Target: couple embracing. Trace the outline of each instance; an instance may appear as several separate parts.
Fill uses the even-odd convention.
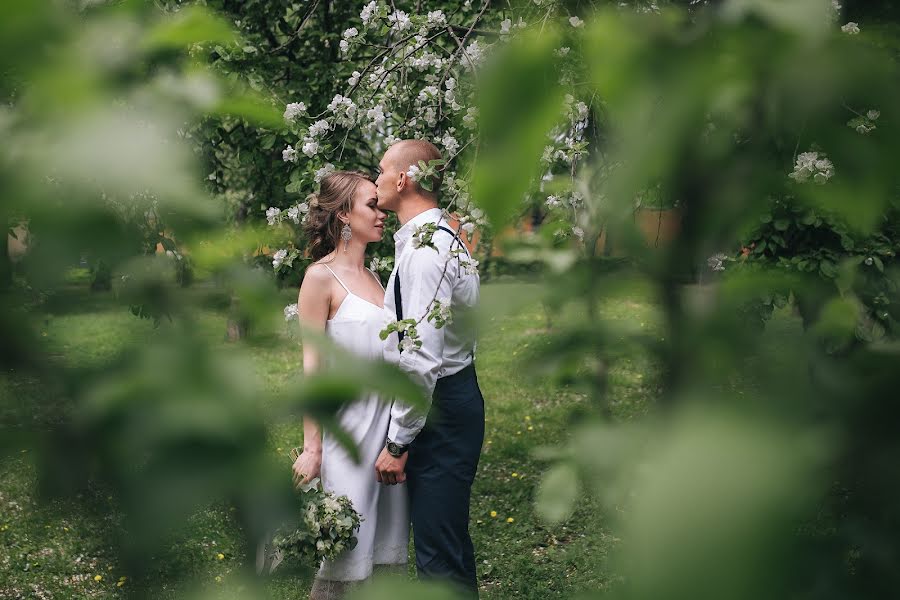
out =
[[[436,146],[424,140],[403,140],[391,146],[383,156],[375,183],[362,173],[342,171],[325,176],[305,222],[314,263],[306,271],[299,295],[299,317],[304,326],[322,331],[336,343],[361,356],[393,362],[419,384],[432,403],[427,413],[373,394],[345,406],[338,414],[339,423],[358,446],[361,459],[357,464],[329,432],[310,419],[304,419],[304,449],[293,465],[294,479],[299,485],[320,476],[325,489],[349,497],[362,519],[356,547],[333,560],[324,561],[313,584],[311,599],[341,598],[345,591],[380,570],[406,570],[410,524],[413,532],[418,577],[447,581],[477,597],[474,551],[468,531],[470,495],[484,437],[484,404],[474,371],[474,333],[460,318],[439,328],[425,318],[417,326],[419,344],[403,343],[403,334],[394,332],[383,342],[378,335],[389,321],[422,317],[431,311],[433,300],[448,301],[454,314],[464,313],[478,302],[480,278],[460,263],[467,251],[437,205],[438,180],[429,192],[406,174],[411,166],[442,158]],[[395,234],[395,263],[385,291],[377,275],[365,267],[366,245],[382,240],[386,211],[396,212],[401,227]],[[303,349],[303,369],[308,373],[320,368],[318,352],[308,344]],[[413,238],[416,230],[434,223],[432,245],[420,245]]]

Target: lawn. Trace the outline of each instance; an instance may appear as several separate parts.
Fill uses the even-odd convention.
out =
[[[565,598],[582,591],[607,588],[616,579],[606,559],[618,543],[603,513],[587,496],[569,520],[551,528],[541,523],[533,509],[534,489],[547,465],[533,456],[535,448],[564,441],[571,426],[587,411],[587,398],[578,391],[533,374],[526,357],[546,339],[547,316],[534,298],[536,286],[525,283],[494,283],[483,286],[483,304],[493,309],[479,335],[478,375],[486,400],[486,440],[471,505],[471,529],[476,547],[482,598]],[[93,488],[90,497],[67,501],[39,502],[34,450],[25,446],[0,462],[0,542],[4,549],[0,564],[0,598],[114,597],[139,586],[118,566],[109,533],[121,527],[121,517],[110,494]],[[158,334],[150,322],[136,318],[104,296],[91,295],[81,283],[52,300],[40,333],[48,360],[56,364],[101,366],[130,342]],[[217,588],[238,580],[241,533],[224,504],[211,506],[193,516],[187,528],[171,542],[172,555],[160,564],[156,579],[165,597],[176,597],[192,579],[201,587]],[[658,392],[658,372],[648,357],[637,355],[623,360],[610,372],[612,413],[617,420],[629,420],[649,411]],[[0,379],[3,423],[20,422],[24,417],[39,422],[57,419],[68,410],[65,402],[38,402],[43,396],[65,397],[51,385],[10,372]],[[249,340],[255,369],[271,390],[281,389],[298,368],[298,341],[287,334]],[[659,318],[647,289],[635,281],[620,296],[599,306],[604,315],[626,326],[654,332],[659,328]],[[307,598],[308,586],[296,570],[286,567],[264,583],[273,598]],[[226,326],[222,306],[209,305],[198,315],[203,334],[220,344]],[[270,430],[271,451],[282,455],[301,442],[299,426],[277,425]],[[795,330],[787,315],[778,335],[792,335]],[[579,307],[554,316],[553,326]],[[285,304],[295,292],[284,290]],[[519,299],[513,309],[508,299]]]

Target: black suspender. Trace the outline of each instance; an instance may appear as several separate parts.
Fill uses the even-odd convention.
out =
[[[394,295],[396,318],[398,322],[403,320],[402,296],[401,293],[399,267],[395,275],[393,290]],[[450,234],[456,239],[465,250],[468,256],[470,255],[468,250],[465,245],[455,232],[444,226],[440,226],[437,228]],[[398,338],[399,342],[402,342],[405,336],[404,332],[398,330]]]

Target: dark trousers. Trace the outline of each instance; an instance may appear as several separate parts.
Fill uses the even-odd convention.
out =
[[[410,446],[406,470],[415,549],[417,573],[421,579],[439,579],[453,583],[477,597],[478,593],[473,543],[468,531],[470,498],[484,437],[484,403],[473,364],[458,373],[438,380],[425,426]]]

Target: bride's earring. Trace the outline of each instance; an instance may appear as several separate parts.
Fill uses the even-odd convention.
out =
[[[344,243],[344,252],[346,252],[349,244],[349,240],[350,240],[352,236],[352,232],[349,223],[345,223],[341,231],[341,238]]]

